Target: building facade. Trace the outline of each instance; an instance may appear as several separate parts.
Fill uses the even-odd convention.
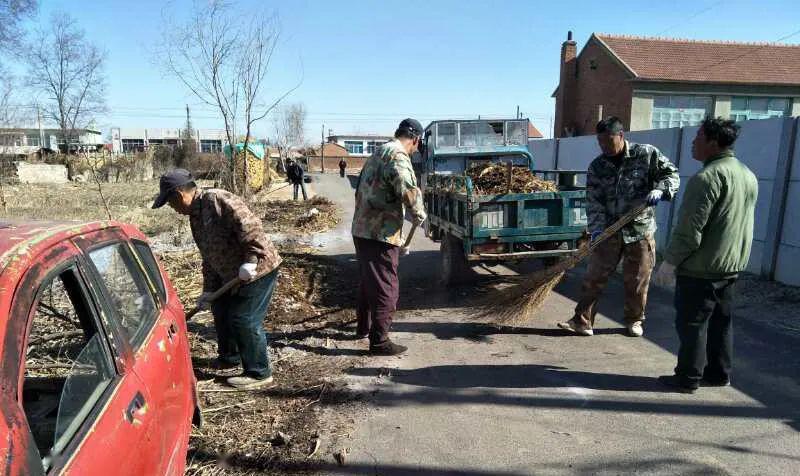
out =
[[[35,128],[14,127],[10,128],[0,128],[0,155],[11,155],[24,156],[33,154],[43,150],[53,152],[60,151],[64,153],[67,149],[61,129],[49,128]],[[71,135],[70,151],[98,151],[104,144],[101,132],[96,130],[88,129],[77,129]]]
[[[344,148],[350,157],[369,157],[374,151],[378,147],[392,139],[393,137],[376,135],[330,135],[327,139],[328,143],[334,143]]]
[[[143,151],[152,146],[162,146],[175,147],[183,144],[185,130],[172,128],[122,128],[116,127],[111,129],[112,149],[114,153],[127,153]],[[210,129],[196,129],[191,132],[199,153],[221,153],[228,141],[224,130]]]
[[[599,118],[613,115],[618,116],[629,130],[655,129],[696,125],[707,115],[743,120],[800,115],[800,45],[759,44],[650,38],[593,34],[579,53],[570,31],[566,42],[562,43],[559,84],[553,96],[556,100],[554,132],[556,137],[592,134]]]

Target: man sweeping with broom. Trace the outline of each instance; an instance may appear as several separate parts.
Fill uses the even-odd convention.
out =
[[[592,336],[598,300],[621,258],[623,262],[624,300],[624,317],[628,334],[634,338],[643,335],[644,314],[650,278],[655,262],[655,205],[662,200],[672,200],[679,187],[678,169],[654,146],[625,141],[622,121],[613,116],[600,121],[596,128],[598,144],[603,152],[589,166],[587,180],[587,203],[588,229],[592,240],[596,240],[606,228],[636,207],[646,203],[651,205],[618,232],[599,244],[591,255],[581,294],[572,319],[558,324],[560,328],[584,336]]]

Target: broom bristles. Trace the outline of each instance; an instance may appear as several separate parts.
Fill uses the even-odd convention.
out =
[[[492,292],[481,301],[473,310],[472,315],[478,319],[488,320],[499,325],[507,325],[511,326],[527,322],[533,319],[541,305],[549,295],[554,287],[560,282],[568,270],[573,268],[593,252],[599,244],[611,237],[645,210],[648,206],[644,204],[633,209],[603,231],[593,243],[582,246],[577,253],[559,262],[555,265],[525,276],[516,278],[519,283],[515,285]]]

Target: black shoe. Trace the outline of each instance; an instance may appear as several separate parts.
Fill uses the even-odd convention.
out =
[[[369,352],[371,355],[382,356],[392,356],[401,354],[407,351],[407,347],[392,342],[388,340],[385,342],[380,344],[374,345],[370,344]]]
[[[696,386],[692,386],[685,383],[676,375],[670,375],[666,376],[659,376],[657,380],[664,385],[671,388],[676,391],[683,393],[692,394],[696,392],[697,388]]]
[[[707,379],[703,378],[700,382],[700,386],[707,387],[727,387],[731,384],[729,379]]]

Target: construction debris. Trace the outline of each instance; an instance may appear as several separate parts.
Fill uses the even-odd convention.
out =
[[[507,163],[497,162],[487,162],[472,167],[465,172],[472,179],[473,187],[478,195],[489,195],[513,193],[554,192],[558,190],[555,182],[544,180],[536,176],[528,167],[518,166],[509,167]],[[511,174],[511,179],[509,184],[509,169]]]

